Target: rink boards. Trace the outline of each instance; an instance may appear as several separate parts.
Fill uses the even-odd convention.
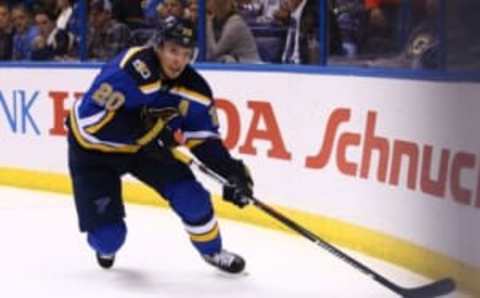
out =
[[[480,295],[480,288],[476,283],[480,278],[480,240],[476,227],[480,226],[480,139],[478,135],[480,103],[476,95],[480,93],[480,84],[296,73],[204,70],[202,72],[211,83],[217,103],[219,117],[225,142],[235,155],[245,160],[250,167],[255,179],[257,196],[282,210],[329,241],[387,260],[433,278],[452,276],[459,280],[462,287]],[[0,157],[0,183],[63,192],[71,192],[67,172],[64,118],[73,101],[81,96],[99,69],[95,68],[19,68],[0,68],[0,132],[2,153]],[[224,216],[274,227],[279,226],[252,208],[240,211],[216,200],[218,213]],[[167,206],[152,193],[129,178],[125,193],[130,202]],[[219,187],[200,177],[217,194]]]

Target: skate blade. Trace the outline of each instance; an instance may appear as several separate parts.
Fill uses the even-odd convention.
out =
[[[249,272],[245,270],[239,273],[231,273],[218,269],[216,269],[216,275],[223,278],[228,279],[237,279],[244,278],[250,275],[250,273]]]

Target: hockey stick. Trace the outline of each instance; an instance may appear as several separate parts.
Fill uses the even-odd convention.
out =
[[[399,286],[348,255],[310,231],[256,198],[252,196],[248,198],[254,206],[276,219],[288,227],[347,263],[359,271],[365,274],[392,291],[406,298],[432,298],[448,294],[455,290],[455,283],[453,279],[449,278],[442,279],[423,286],[412,288],[407,288]],[[197,169],[215,180],[222,185],[228,185],[229,183],[226,179],[207,167],[199,161],[189,156],[178,150],[173,150],[173,153],[176,158],[192,167]]]

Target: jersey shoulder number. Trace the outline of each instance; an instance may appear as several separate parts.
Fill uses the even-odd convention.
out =
[[[133,67],[138,74],[144,79],[147,80],[152,76],[152,72],[151,71],[145,62],[139,58],[135,58],[132,63]]]
[[[124,69],[127,74],[134,79],[139,87],[151,84],[156,82],[159,80],[158,71],[158,64],[156,56],[154,52],[153,48],[147,47],[133,47],[128,50],[124,55],[120,62],[120,68]]]

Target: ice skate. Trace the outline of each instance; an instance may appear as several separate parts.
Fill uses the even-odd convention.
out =
[[[113,266],[115,259],[115,255],[101,255],[101,254],[97,252],[96,254],[96,258],[98,263],[102,268],[107,269],[111,268]]]
[[[218,253],[211,255],[202,255],[203,259],[208,263],[225,272],[232,273],[239,273],[243,271],[245,267],[245,260],[240,256],[236,254],[223,250]]]

